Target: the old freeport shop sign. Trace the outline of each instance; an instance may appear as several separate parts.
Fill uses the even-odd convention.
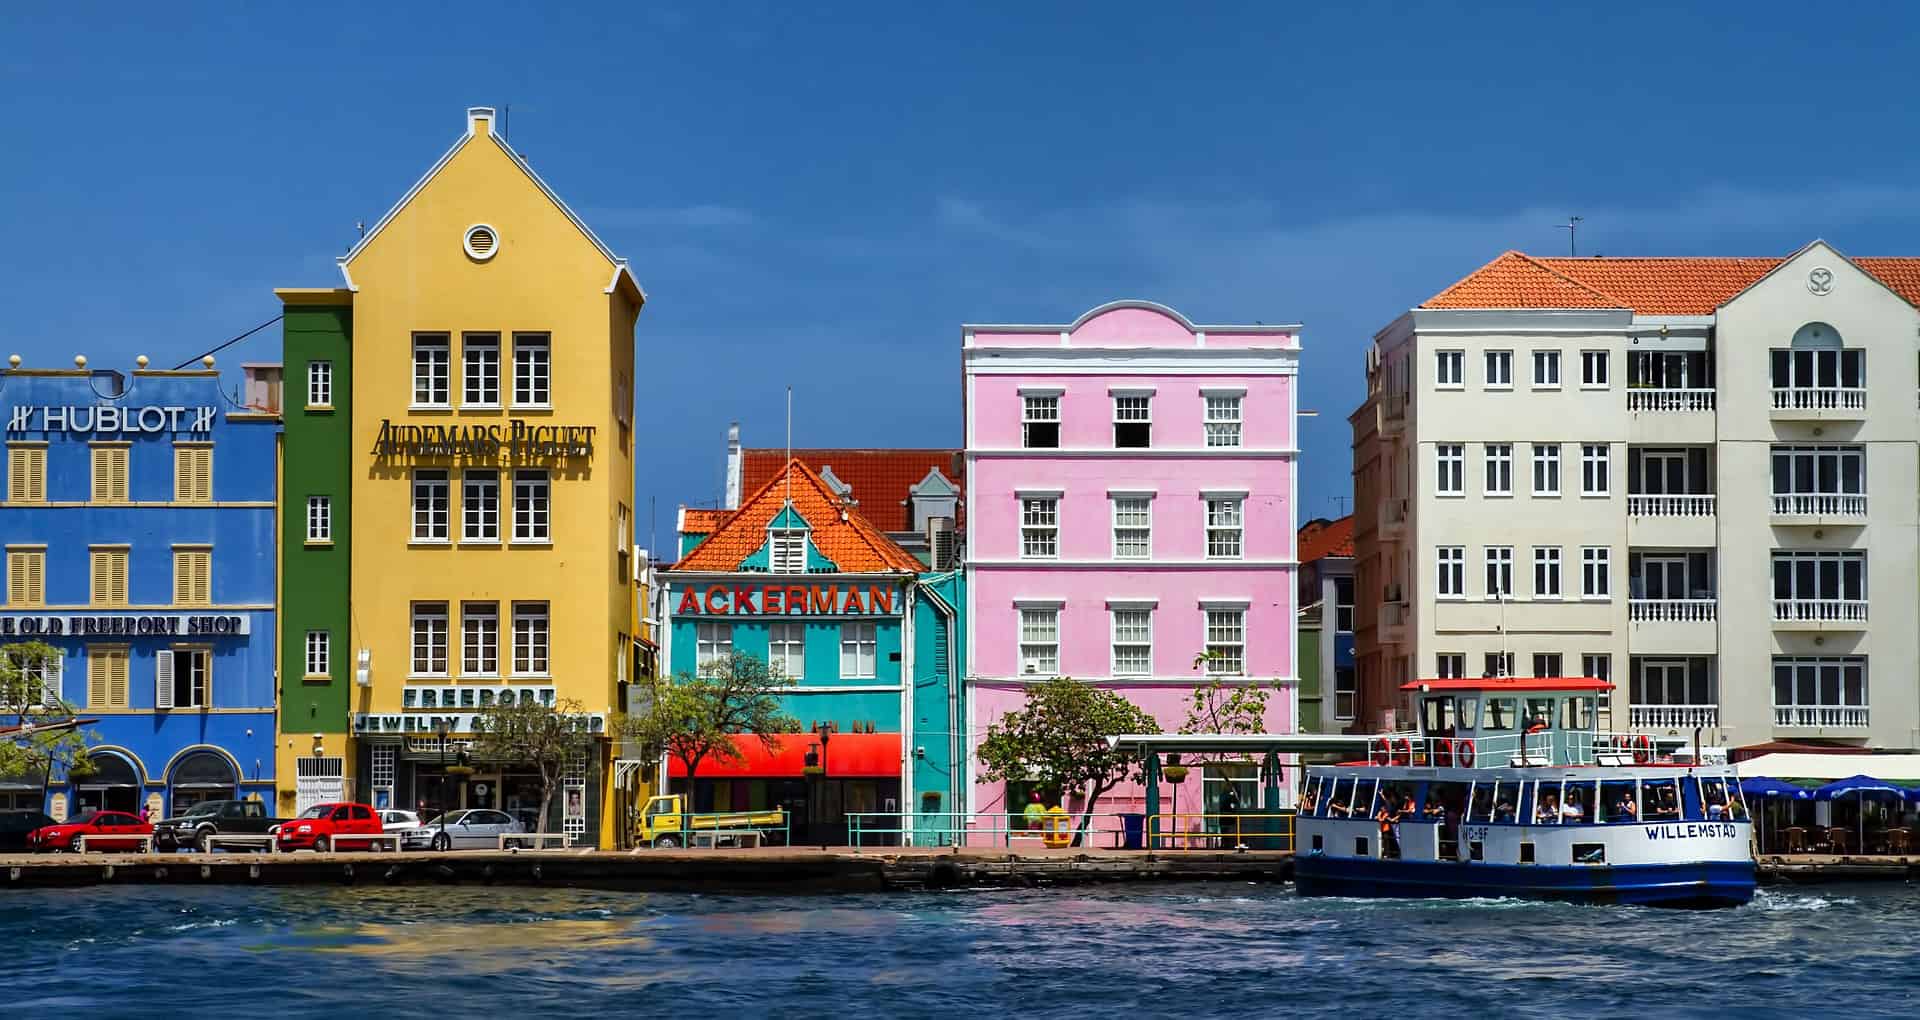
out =
[[[373,457],[446,457],[495,458],[504,453],[514,460],[554,459],[592,456],[595,426],[537,424],[520,419],[500,423],[398,424],[384,418],[372,452]]]
[[[147,614],[127,613],[41,614],[28,615],[0,615],[0,637],[73,637],[210,637],[243,636],[250,634],[249,616],[233,614]]]

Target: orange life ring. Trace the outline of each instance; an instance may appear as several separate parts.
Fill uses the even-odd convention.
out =
[[[1402,737],[1397,740],[1392,748],[1391,757],[1392,763],[1403,766],[1412,764],[1412,744],[1408,738]]]
[[[1442,767],[1450,767],[1453,760],[1453,739],[1442,737],[1435,740],[1435,765]]]
[[[1472,768],[1475,758],[1475,754],[1473,740],[1469,738],[1462,738],[1454,755],[1460,768]]]
[[[1653,757],[1653,745],[1651,740],[1645,733],[1634,737],[1632,742],[1634,747],[1633,757],[1636,764],[1647,764]]]

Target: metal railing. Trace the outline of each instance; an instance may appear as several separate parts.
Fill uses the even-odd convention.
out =
[[[1641,517],[1702,517],[1713,516],[1716,512],[1716,498],[1714,494],[1629,494],[1628,499],[1628,516]]]
[[[1633,705],[1629,711],[1629,725],[1635,728],[1675,728],[1686,729],[1697,727],[1718,728],[1718,705]]]
[[[1628,388],[1628,411],[1683,412],[1712,412],[1715,408],[1715,390],[1708,388]]]
[[[1244,845],[1252,849],[1292,849],[1293,811],[1289,808],[1272,811],[1244,811],[1230,814],[1163,811],[1150,817],[1144,812],[1069,813],[1030,823],[1020,812],[937,813],[867,812],[847,814],[848,844],[854,847],[907,845],[968,848],[1055,849],[1075,847],[1085,849],[1232,850]],[[1164,784],[1163,791],[1175,790],[1175,784]]]
[[[1535,766],[1587,765],[1602,763],[1602,759],[1652,760],[1662,748],[1669,749],[1677,742],[1671,738],[1661,740],[1645,732],[1546,730],[1529,734],[1507,733],[1464,738],[1428,737],[1412,731],[1369,737],[1367,761],[1382,765],[1396,764],[1418,767],[1499,767],[1522,763]]]
[[[1818,494],[1773,494],[1772,499],[1772,514],[1776,516],[1816,516],[1829,517],[1842,516],[1865,517],[1867,513],[1867,496],[1863,494],[1822,493]]]
[[[247,846],[251,851],[273,853],[278,852],[277,836],[273,834],[243,833],[224,833],[214,832],[206,835],[202,840],[205,851],[210,853],[222,845]]]
[[[1864,411],[1866,402],[1866,389],[1862,387],[1776,387],[1772,389],[1773,410],[1837,410]]]
[[[77,853],[101,852],[148,853],[152,852],[152,838],[151,834],[133,833],[88,833],[74,836],[73,845]],[[89,841],[118,844],[131,841],[138,844],[138,849],[130,850],[121,849],[111,850],[89,850]]]
[[[1868,618],[1868,602],[1864,600],[1824,599],[1776,599],[1773,603],[1774,620],[1782,622],[1822,622],[1865,623]]]
[[[1629,599],[1629,620],[1636,622],[1711,622],[1716,618],[1717,598],[1694,598],[1690,599]]]
[[[1775,705],[1775,726],[1841,728],[1864,728],[1870,726],[1868,706],[1781,706]]]

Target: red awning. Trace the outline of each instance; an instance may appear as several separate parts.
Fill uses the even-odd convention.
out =
[[[778,735],[771,751],[752,735],[736,735],[731,738],[742,756],[736,760],[720,760],[710,756],[700,762],[698,778],[798,778],[803,776],[804,757],[809,748],[818,743],[817,735],[805,733]],[[902,768],[902,739],[900,733],[834,733],[824,749],[822,756],[827,778],[899,778]],[[669,777],[686,778],[685,762],[676,757],[669,759]]]
[[[1417,680],[1401,685],[1401,691],[1416,691],[1425,689],[1437,692],[1454,691],[1478,691],[1495,692],[1518,691],[1548,691],[1563,692],[1612,690],[1615,686],[1608,681],[1594,678],[1556,678],[1506,677],[1502,678],[1441,678]]]

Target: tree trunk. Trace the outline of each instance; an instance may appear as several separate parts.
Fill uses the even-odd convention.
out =
[[[1113,789],[1116,784],[1108,783],[1094,788],[1084,807],[1080,824],[1076,829],[1071,845],[1076,848],[1081,847],[1084,841],[1094,813],[1094,808],[1100,798]]]
[[[540,811],[535,832],[545,834],[547,830],[551,803],[556,785],[552,779],[548,779],[543,774],[543,791]]]

